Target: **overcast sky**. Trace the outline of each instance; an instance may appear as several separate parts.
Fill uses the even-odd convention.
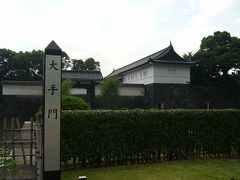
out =
[[[43,50],[52,39],[72,58],[79,59],[84,59],[91,57],[100,62],[102,72],[104,76],[108,75],[113,70],[121,67],[168,46],[171,39],[175,51],[180,55],[191,51],[195,52],[199,47],[202,37],[210,35],[217,30],[230,32],[232,36],[240,37],[240,0],[0,0],[0,48],[7,48],[16,51],[22,51]]]

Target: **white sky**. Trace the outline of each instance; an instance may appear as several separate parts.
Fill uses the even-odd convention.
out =
[[[202,38],[209,35],[218,30],[230,32],[232,36],[240,37],[240,0],[0,0],[0,48],[5,48],[17,51],[21,51],[44,50],[52,39],[72,58],[85,60],[86,58],[91,57],[100,62],[102,72],[105,77],[114,70],[128,64],[168,46],[171,39],[175,51],[180,55],[192,51],[198,50]]]

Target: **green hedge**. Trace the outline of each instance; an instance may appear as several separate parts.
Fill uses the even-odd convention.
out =
[[[61,133],[62,137],[61,150],[62,161],[66,163],[70,158],[75,163],[82,167],[88,166],[111,165],[134,163],[144,163],[168,160],[186,159],[240,156],[240,110],[167,110],[163,111],[157,110],[121,110],[105,111],[99,110],[97,111],[64,111],[62,116]]]

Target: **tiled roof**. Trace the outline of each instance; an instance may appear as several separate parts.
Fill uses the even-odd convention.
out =
[[[66,79],[79,80],[88,80],[101,81],[103,78],[102,73],[99,71],[91,71],[87,70],[85,71],[62,71],[62,79]]]
[[[118,69],[113,71],[112,73],[108,75],[108,77],[118,75],[129,70],[133,69],[146,64],[150,62],[168,64],[179,64],[192,65],[196,63],[194,62],[190,62],[185,60],[175,52],[171,43],[170,44],[168,47],[161,50],[157,52],[143,58],[130,64]]]

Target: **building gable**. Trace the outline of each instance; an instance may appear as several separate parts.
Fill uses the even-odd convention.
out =
[[[168,47],[141,59],[114,71],[106,77],[117,76],[123,79],[123,83],[138,84],[142,84],[163,83],[173,83],[186,84],[190,82],[190,67],[196,63],[194,62],[186,61],[174,51],[172,44],[170,43]]]

